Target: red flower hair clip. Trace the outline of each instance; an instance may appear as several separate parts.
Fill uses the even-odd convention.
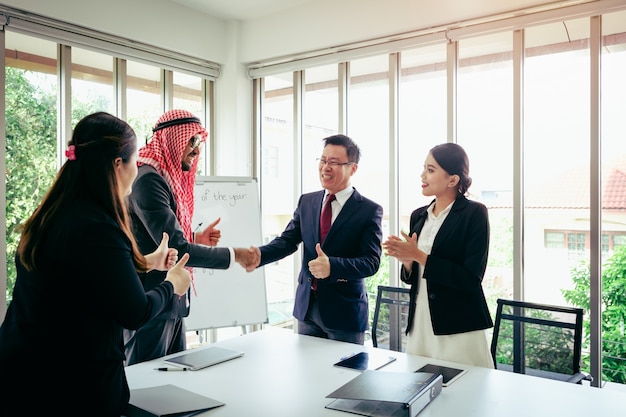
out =
[[[75,147],[75,145],[70,145],[66,151],[65,150],[65,155],[68,159],[69,160],[76,160]]]

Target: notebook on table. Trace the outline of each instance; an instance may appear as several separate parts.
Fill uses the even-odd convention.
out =
[[[343,367],[362,371],[369,370],[377,370],[396,360],[396,358],[377,351],[373,351],[371,352],[359,352],[343,358],[338,362],[334,364],[334,366]]]
[[[218,347],[207,347],[209,348],[200,349],[185,353],[166,359],[164,363],[171,365],[185,368],[191,370],[198,370],[230,360],[243,356],[245,352]]]
[[[430,363],[423,366],[415,372],[424,372],[428,373],[439,374],[443,376],[442,386],[447,387],[455,381],[460,377],[467,372],[467,370],[461,369],[440,365],[430,364]]]

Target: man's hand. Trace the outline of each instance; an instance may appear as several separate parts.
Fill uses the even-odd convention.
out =
[[[327,279],[330,275],[330,262],[328,256],[322,251],[319,242],[316,245],[317,258],[309,261],[308,266],[311,273],[315,278],[320,279]]]
[[[218,217],[214,222],[210,224],[203,230],[195,233],[195,243],[203,244],[209,246],[216,246],[221,238],[221,230],[217,229],[216,226],[221,220],[221,217]]]

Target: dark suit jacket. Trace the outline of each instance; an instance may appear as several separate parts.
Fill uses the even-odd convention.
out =
[[[190,267],[201,267],[215,269],[227,269],[230,264],[230,250],[225,247],[213,247],[191,243],[183,236],[183,232],[176,216],[176,204],[173,193],[165,180],[151,165],[141,165],[138,170],[138,174],[132,186],[132,192],[129,198],[129,207],[132,221],[133,233],[141,253],[146,254],[153,252],[161,242],[163,232],[167,232],[169,236],[169,247],[176,248],[180,257],[185,253],[189,253],[190,257],[186,265]],[[186,317],[190,312],[185,297],[173,297],[171,309],[163,314],[159,318],[165,319]],[[154,270],[139,276],[146,290],[152,289],[165,279],[167,272]]]
[[[481,285],[487,264],[490,232],[487,209],[483,204],[459,195],[453,205],[435,238],[432,249],[425,266],[423,275],[427,282],[428,301],[434,333],[440,335],[460,333],[492,327],[493,324]],[[419,286],[419,264],[414,262],[410,276],[402,266],[401,270],[401,280],[411,285],[411,305],[406,333],[411,329],[415,312],[415,303]],[[410,233],[420,233],[427,217],[427,205],[416,210],[411,214],[410,225]]]
[[[346,202],[333,224],[322,246],[322,250],[329,256],[331,267],[331,276],[327,279],[318,280],[317,296],[320,313],[324,324],[331,329],[350,331],[365,331],[368,327],[368,303],[364,279],[375,274],[378,270],[380,264],[382,232],[381,223],[383,210],[380,205],[364,197],[355,189],[352,195]],[[299,244],[303,244],[302,262],[298,280],[293,314],[299,320],[304,320],[308,307],[313,277],[308,270],[308,261],[317,258],[315,246],[319,241],[319,223],[324,190],[302,195],[292,218],[282,234],[261,248],[261,266],[276,261],[296,252]]]

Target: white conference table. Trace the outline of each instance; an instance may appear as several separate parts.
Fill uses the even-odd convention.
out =
[[[225,403],[225,405],[198,415],[210,417],[241,417],[245,416],[300,417],[349,416],[353,414],[324,408],[332,400],[326,396],[358,375],[358,371],[333,366],[338,360],[354,352],[371,350],[375,348],[294,334],[292,330],[269,328],[197,348],[202,349],[212,346],[220,346],[246,352],[242,357],[197,371],[178,372],[164,372],[153,369],[164,365],[163,358],[126,367],[126,373],[131,389],[167,384],[173,384]],[[521,416],[545,417],[594,415],[609,416],[626,415],[626,393],[489,369],[474,367],[391,351],[384,351],[398,359],[380,370],[412,373],[426,363],[442,364],[469,370],[444,390],[418,415],[422,417],[473,416],[479,417],[502,416],[512,417]]]

